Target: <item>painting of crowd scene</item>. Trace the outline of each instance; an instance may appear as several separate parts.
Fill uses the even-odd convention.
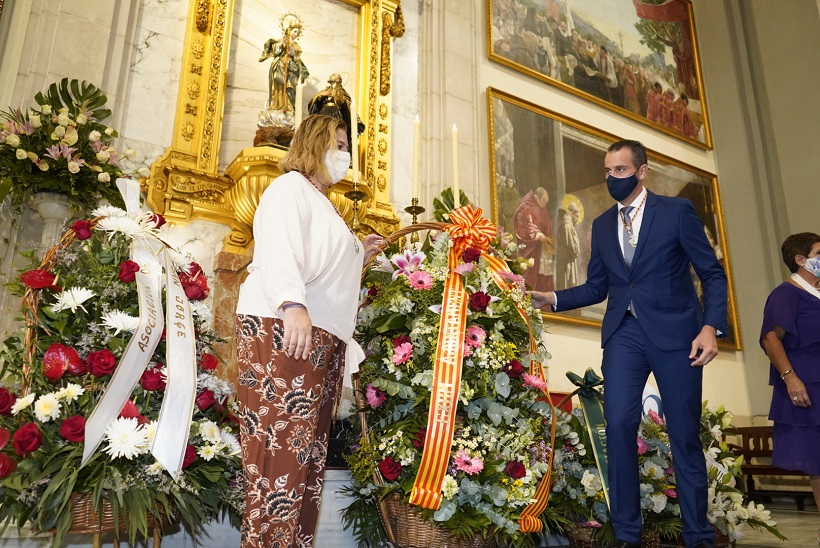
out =
[[[518,253],[532,263],[525,273],[525,282],[530,288],[542,291],[560,290],[583,284],[586,280],[591,247],[592,221],[615,204],[607,190],[603,165],[607,147],[619,139],[490,87],[487,94],[489,112],[492,219],[501,229],[514,235],[516,242],[523,247]],[[739,350],[737,315],[716,176],[650,151],[649,172],[644,184],[651,191],[661,195],[685,197],[691,201],[704,224],[704,230],[729,278],[728,335],[720,341],[722,346]],[[547,316],[558,321],[600,327],[606,308],[604,302],[593,306]],[[693,271],[693,281],[700,292],[699,281]]]
[[[703,148],[712,148],[693,24],[690,0],[488,0],[488,46],[490,59],[535,77]]]

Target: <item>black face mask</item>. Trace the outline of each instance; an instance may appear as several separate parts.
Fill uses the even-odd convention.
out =
[[[619,202],[627,198],[636,188],[639,182],[636,174],[632,174],[631,176],[620,178],[609,175],[606,180],[609,193],[612,197],[614,199]]]

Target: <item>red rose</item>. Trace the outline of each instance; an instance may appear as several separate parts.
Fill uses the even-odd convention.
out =
[[[502,371],[507,374],[509,378],[522,378],[524,371],[524,369],[521,363],[517,360],[512,360],[502,367]]]
[[[85,438],[85,427],[86,421],[84,417],[80,415],[75,415],[68,418],[60,425],[60,433],[62,437],[70,442],[77,443],[83,442]]]
[[[392,340],[394,347],[395,348],[405,343],[413,343],[408,335],[401,335],[396,337]]]
[[[217,368],[218,364],[218,358],[211,354],[207,353],[203,353],[199,361],[199,365],[201,369],[208,371],[213,371]]]
[[[373,285],[374,286],[370,286],[367,292],[367,296],[373,297],[377,296],[379,291],[378,290],[377,286]]]
[[[72,224],[70,228],[74,231],[77,239],[80,240],[85,240],[91,238],[91,222],[86,220],[77,220]]]
[[[402,473],[402,465],[391,457],[387,457],[379,463],[378,467],[383,477],[388,481],[393,481]]]
[[[213,391],[206,388],[197,395],[195,402],[197,407],[201,412],[206,410],[216,403],[216,399]]]
[[[155,367],[153,368],[149,368],[144,371],[140,379],[140,383],[143,388],[148,391],[154,391],[162,389],[164,390],[166,386],[166,381],[160,367]]]
[[[516,460],[514,461],[508,461],[505,467],[505,472],[508,476],[514,480],[520,479],[526,475],[526,470],[524,464]]]
[[[11,438],[11,434],[10,433],[7,429],[0,427],[0,449],[4,448],[8,443],[8,442]]]
[[[4,453],[0,453],[0,478],[4,478],[10,475],[16,468],[16,464],[14,460],[8,455]]]
[[[163,215],[159,214],[153,214],[151,218],[151,221],[155,223],[156,228],[159,228],[165,224],[166,224],[166,221]]]
[[[187,444],[183,461],[182,466],[183,469],[187,468],[195,461],[197,457],[197,453],[195,447],[189,444]]]
[[[55,276],[46,270],[30,270],[20,275],[20,281],[27,286],[33,289],[41,289],[50,287],[54,285]]]
[[[188,271],[179,273],[179,278],[187,297],[194,301],[203,300],[209,296],[209,289],[207,283],[207,279],[201,267],[195,262],[188,264]]]
[[[37,450],[42,445],[42,435],[35,423],[29,422],[18,429],[13,436],[13,444],[18,455],[24,456]]]
[[[469,301],[469,305],[470,309],[476,312],[485,312],[487,307],[490,302],[490,296],[482,291],[477,291],[470,295]]]
[[[76,351],[72,348],[58,343],[54,343],[49,346],[43,357],[43,373],[47,380],[51,382],[56,382],[60,380],[65,372],[70,369],[76,370],[78,367],[82,367],[82,361]]]
[[[89,353],[86,359],[86,362],[88,370],[93,376],[100,378],[106,375],[111,375],[115,370],[117,362],[115,357],[107,348]]]
[[[469,247],[462,253],[462,261],[465,263],[473,263],[478,261],[481,256],[481,252],[477,249]]]
[[[17,396],[5,388],[0,388],[0,415],[11,416],[11,410],[13,406],[17,399]]]
[[[146,424],[150,422],[149,419],[142,415],[137,408],[133,401],[127,399],[121,410],[119,417],[124,418],[132,418],[137,419],[138,424]]]
[[[414,437],[411,441],[412,446],[421,451],[424,447],[427,429],[425,428],[420,428],[416,433]]]
[[[130,260],[126,260],[121,262],[119,266],[119,271],[118,278],[121,282],[126,283],[131,283],[135,281],[135,274],[140,271],[140,264]]]

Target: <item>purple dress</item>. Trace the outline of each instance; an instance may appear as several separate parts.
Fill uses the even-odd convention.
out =
[[[773,388],[769,419],[774,421],[774,431],[772,464],[784,469],[801,471],[808,475],[820,475],[820,301],[805,290],[786,281],[773,290],[766,302],[760,340],[777,326],[785,331],[782,343],[792,368],[805,385],[812,405],[807,408],[795,406],[787,392],[786,386],[775,368],[771,366],[769,383]]]

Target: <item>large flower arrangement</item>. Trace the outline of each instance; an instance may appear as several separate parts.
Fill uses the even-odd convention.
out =
[[[503,291],[493,282],[486,259],[474,248],[465,249],[453,274],[462,277],[470,301],[466,325],[463,371],[456,417],[456,429],[441,490],[443,497],[439,510],[424,510],[423,515],[460,536],[470,536],[478,532],[495,535],[510,546],[527,545],[533,537],[522,532],[517,522],[522,511],[532,500],[539,482],[548,473],[550,454],[550,406],[540,397],[545,383],[539,376],[528,374],[529,357],[542,362],[549,356],[542,342],[531,356],[528,327],[516,306],[526,313],[538,342],[544,329],[539,313],[531,308],[520,272],[525,266],[516,257],[517,248],[509,234],[501,234],[490,247],[489,253],[507,262],[512,271],[503,275],[511,284]],[[421,251],[410,248],[386,255],[365,277],[357,333],[368,355],[360,368],[360,381],[369,436],[361,437],[354,431],[348,461],[354,481],[350,493],[357,499],[345,512],[345,520],[359,538],[384,539],[376,512],[378,500],[393,494],[407,502],[418,472],[425,440],[441,314],[443,289],[448,272],[448,254],[454,242],[446,231],[440,233]],[[548,509],[541,519],[557,519]]]
[[[122,204],[114,182],[122,173],[119,160],[133,152],[120,153],[111,143],[118,136],[116,131],[101,122],[112,114],[105,106],[107,98],[97,87],[89,83],[63,79],[59,85],[53,83],[46,94],[38,93],[34,98],[39,107],[25,110],[13,109],[0,113],[0,201],[10,194],[18,207],[39,192],[54,192],[66,195],[75,209],[92,210],[101,197],[114,204]]]
[[[25,271],[16,285],[18,292],[35,290],[40,291],[36,313],[36,345],[26,344],[22,334],[5,340],[2,352],[2,383],[0,403],[0,522],[10,520],[39,532],[56,529],[55,546],[71,526],[71,494],[90,494],[98,508],[106,499],[116,516],[119,508],[127,511],[126,527],[130,537],[146,533],[146,516],[177,515],[195,534],[206,521],[226,511],[237,526],[242,505],[240,449],[231,400],[233,386],[214,375],[218,361],[211,348],[218,339],[209,327],[211,312],[202,301],[208,294],[207,280],[198,265],[176,251],[170,251],[186,294],[192,301],[198,368],[196,406],[181,475],[174,480],[149,452],[165,390],[166,375],[164,334],[131,396],[117,418],[108,426],[102,445],[86,465],[81,467],[86,420],[103,394],[137,326],[138,304],[135,274],[142,267],[129,258],[130,243],[139,238],[154,238],[163,218],[148,213],[132,214],[108,205],[92,212],[104,218],[95,221],[79,220],[72,225],[74,243],[54,248],[53,266]],[[34,353],[31,370],[26,372],[26,351]]]
[[[601,529],[599,537],[604,540],[611,537],[608,508],[605,502],[603,488],[581,409],[574,409],[570,415],[558,410],[558,431],[554,464],[555,479],[550,504],[570,520],[583,526]],[[708,517],[711,523],[732,542],[742,537],[745,527],[767,530],[778,538],[783,539],[768,511],[763,505],[752,502],[744,505],[743,493],[735,487],[743,459],[735,457],[724,439],[724,431],[731,430],[731,415],[722,405],[713,411],[704,402],[701,421],[701,437],[708,464],[709,484]],[[643,519],[645,528],[659,533],[666,539],[678,538],[682,529],[671,448],[664,421],[656,412],[650,411],[642,420],[637,441]]]

